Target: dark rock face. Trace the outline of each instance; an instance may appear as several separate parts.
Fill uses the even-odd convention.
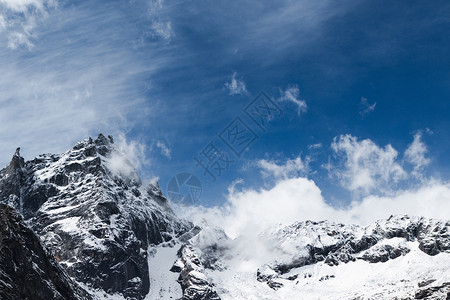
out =
[[[426,288],[421,289],[415,293],[415,299],[450,299],[450,282],[447,282],[439,286],[437,286]]]
[[[208,280],[204,272],[204,268],[196,251],[192,246],[185,244],[179,249],[178,254],[179,258],[171,268],[172,272],[180,273],[178,281],[180,282],[183,292],[183,300],[220,300],[220,298],[214,290],[213,285]]]
[[[99,136],[96,140],[88,139],[79,143],[66,153],[55,155],[51,154],[41,155],[30,161],[26,162],[16,154],[9,165],[0,172],[0,203],[6,203],[14,207],[25,219],[70,276],[92,288],[99,288],[111,294],[118,293],[129,299],[143,299],[150,289],[147,256],[148,247],[173,240],[190,229],[193,225],[177,218],[169,207],[157,184],[152,184],[147,187],[143,187],[140,179],[127,157],[116,148],[111,137]]]
[[[24,224],[22,217],[9,206],[0,203],[0,264],[1,268],[0,275],[0,298],[6,300],[29,299],[46,299],[91,299],[87,294],[74,283],[70,279],[52,256],[48,254],[41,244],[38,237]]]
[[[378,246],[372,247],[375,249],[369,249],[372,251],[366,251],[363,255],[359,257],[357,257],[361,259],[372,263],[385,262],[391,259],[394,259],[398,257],[406,254],[410,252],[410,249],[405,247],[399,246],[395,247],[390,245],[384,245],[377,247]]]

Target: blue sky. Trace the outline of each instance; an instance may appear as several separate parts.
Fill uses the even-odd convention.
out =
[[[229,202],[229,189],[238,179],[241,190],[268,191],[293,178],[306,178],[314,182],[326,202],[334,207],[343,207],[371,196],[390,196],[427,187],[432,182],[448,188],[449,173],[450,99],[450,3],[446,1],[338,1],[167,1],[120,1],[0,0],[0,7],[0,110],[1,164],[7,164],[16,147],[20,145],[27,160],[43,152],[63,152],[79,140],[104,132],[126,140],[126,147],[139,161],[140,174],[147,179],[158,177],[163,191],[174,174],[182,172],[194,173],[202,182],[203,194],[199,204],[209,207]],[[258,137],[238,158],[221,140],[220,134],[238,116]],[[194,160],[211,141],[234,161],[212,182]],[[245,114],[244,109],[263,90],[282,111],[262,130]]]

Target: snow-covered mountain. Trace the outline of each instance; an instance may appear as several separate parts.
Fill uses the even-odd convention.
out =
[[[119,293],[125,297],[141,299],[149,292],[149,272],[147,259],[149,247],[173,240],[192,229],[192,224],[176,217],[168,205],[157,184],[144,187],[124,154],[116,151],[112,137],[99,136],[96,140],[88,139],[79,143],[65,153],[58,155],[41,155],[26,163],[16,152],[11,162],[0,174],[0,199],[14,208],[23,215],[26,222],[39,236],[43,244],[53,255],[70,276],[88,288],[101,289],[109,294]]]
[[[405,216],[393,216],[388,219],[380,221],[365,227],[354,225],[338,224],[326,221],[319,222],[305,221],[267,231],[257,236],[250,244],[244,240],[226,240],[219,229],[215,229],[216,239],[201,237],[205,230],[189,241],[206,268],[205,274],[217,287],[217,292],[222,299],[450,299],[450,222]]]
[[[156,183],[143,185],[127,156],[114,143],[113,138],[99,135],[96,141],[90,138],[79,143],[63,154],[45,154],[25,163],[18,150],[7,167],[0,171],[0,202],[8,205],[0,205],[1,244],[0,249],[0,299],[8,299],[9,292],[15,289],[17,274],[22,274],[24,291],[17,299],[26,299],[24,294],[37,287],[44,286],[45,296],[28,295],[28,299],[49,299],[49,290],[55,295],[54,299],[195,299],[444,299],[450,299],[450,222],[446,220],[432,220],[418,217],[394,216],[365,227],[327,222],[305,221],[268,230],[253,237],[246,236],[230,239],[222,229],[203,224],[199,227],[176,216]],[[24,256],[16,261],[25,262],[10,265],[11,251],[19,246]],[[52,280],[43,277],[32,284],[23,277],[45,272]],[[25,234],[33,243],[23,243],[20,234]],[[47,253],[37,256],[32,253]],[[51,267],[53,273],[45,271]],[[21,224],[13,228],[11,224]]]

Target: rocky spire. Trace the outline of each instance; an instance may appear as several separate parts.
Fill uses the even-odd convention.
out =
[[[25,164],[24,159],[24,158],[20,156],[20,147],[18,147],[15,152],[10,163],[7,167],[6,169],[10,172],[18,169],[24,167]]]
[[[97,138],[94,142],[96,144],[98,153],[99,153],[104,156],[107,156],[111,151],[113,147],[112,144],[113,144],[113,140],[112,136],[109,135],[107,139],[102,133],[100,133]]]

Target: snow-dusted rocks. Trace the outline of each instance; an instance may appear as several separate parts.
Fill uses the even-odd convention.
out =
[[[220,298],[217,293],[211,278],[206,274],[206,269],[213,270],[223,270],[224,266],[221,263],[226,254],[229,249],[229,239],[221,229],[206,226],[200,230],[200,228],[196,229],[196,234],[191,236],[181,247],[177,254],[178,258],[172,266],[171,271],[179,274],[178,282],[180,282],[183,292],[183,300],[219,300]]]
[[[368,226],[346,225],[326,221],[316,222],[310,221],[298,222],[291,225],[272,229],[260,234],[257,239],[260,243],[254,245],[252,257],[240,250],[246,242],[239,239],[218,243],[227,247],[215,246],[222,250],[217,258],[222,268],[205,268],[204,273],[215,285],[218,296],[224,299],[415,299],[445,299],[450,296],[450,273],[449,222],[408,216],[393,216],[386,220],[382,220]],[[198,259],[202,262],[202,250]],[[193,238],[190,243],[196,244]]]
[[[49,255],[46,250],[42,247],[38,237],[24,224],[22,217],[9,206],[0,203],[0,298],[6,300],[28,299],[45,300],[49,299],[68,300],[72,300],[92,299],[89,295],[72,281],[58,264],[53,256]]]
[[[277,258],[258,269],[256,278],[260,281],[266,281],[273,289],[279,289],[282,284],[276,283],[275,279],[287,273],[292,269],[314,264],[321,262],[330,266],[336,266],[343,263],[354,262],[357,258],[372,263],[385,262],[405,255],[411,251],[406,242],[418,242],[418,249],[431,256],[444,252],[450,254],[449,244],[450,240],[449,232],[450,228],[449,222],[419,218],[411,218],[407,216],[393,216],[386,220],[380,221],[366,227],[352,225],[336,224],[328,221],[316,222],[309,221],[296,223],[292,225],[264,233],[263,238],[274,245],[273,252],[281,254]]]
[[[11,205],[22,214],[27,222],[40,237],[43,243],[66,270],[71,277],[93,289],[99,288],[111,294],[118,293],[131,299],[143,299],[149,290],[149,272],[147,260],[147,250],[150,246],[169,241],[181,235],[190,229],[193,225],[177,218],[172,212],[157,185],[142,186],[140,179],[125,155],[116,149],[112,137],[99,136],[96,140],[88,139],[81,142],[65,153],[58,155],[41,155],[30,161],[24,163],[22,158],[15,155],[10,165],[0,172],[0,201]]]
[[[180,282],[183,292],[183,300],[218,300],[220,299],[205,274],[204,268],[197,253],[189,244],[185,244],[180,249],[178,253],[179,259],[174,264],[171,271],[180,273],[178,280]]]

